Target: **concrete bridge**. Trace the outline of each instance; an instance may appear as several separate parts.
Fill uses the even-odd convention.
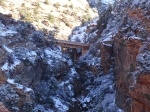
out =
[[[77,60],[78,60],[78,58],[82,55],[86,53],[89,48],[89,44],[85,43],[78,42],[74,42],[62,40],[50,39],[45,39],[49,42],[47,43],[54,43],[54,45],[61,46],[62,52],[63,52],[67,49],[65,48],[69,48],[73,49],[73,55],[74,61]],[[81,54],[77,53],[77,49],[76,51],[77,48],[81,49]]]

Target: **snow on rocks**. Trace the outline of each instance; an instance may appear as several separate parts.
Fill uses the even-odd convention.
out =
[[[61,99],[57,98],[58,97],[54,97],[53,100],[55,104],[55,107],[58,108],[59,111],[62,112],[66,112],[69,108],[65,105],[63,104],[65,103],[62,103]]]
[[[8,83],[16,86],[16,88],[24,90],[24,92],[28,92],[33,91],[32,89],[24,86],[15,82],[14,79],[9,79],[8,77],[7,81]]]
[[[49,57],[53,56],[53,57],[58,59],[62,59],[62,54],[60,50],[55,51],[55,50],[50,49],[46,48],[45,51],[45,52],[48,58]],[[51,64],[50,62],[49,64]],[[65,59],[64,60],[65,62]],[[51,59],[51,61],[52,61],[52,60]]]
[[[26,49],[25,48],[21,50],[20,48],[20,50],[16,49],[14,49],[14,51],[6,46],[7,45],[3,45],[3,48],[9,53],[11,53],[11,56],[8,58],[12,58],[10,59],[13,63],[6,62],[2,67],[1,67],[3,71],[7,71],[12,70],[17,66],[21,64],[21,60],[24,59],[29,59],[30,61],[30,62],[34,63],[35,60],[37,55],[35,51],[29,51]],[[16,51],[17,50],[19,51]]]
[[[83,100],[79,99],[81,103],[90,102],[91,101],[91,97],[86,97],[84,98],[83,96],[81,97],[82,99]]]
[[[37,57],[37,53],[36,52],[38,51],[30,49],[23,47],[18,47],[14,49],[14,51],[13,55],[19,59],[21,60],[25,60],[28,59],[31,63],[35,63],[34,62]]]
[[[116,1],[114,0],[102,0],[102,3],[107,4],[112,4]]]
[[[87,27],[85,26],[79,28],[77,29],[79,30],[75,31],[72,32],[71,41],[76,42],[85,42],[85,39],[87,35],[85,32]]]
[[[14,36],[12,35],[17,34],[17,32],[10,30],[5,31],[5,30],[0,29],[0,36],[4,36],[2,37],[9,36]]]
[[[12,53],[13,51],[13,50],[9,48],[5,45],[3,45],[3,47],[7,52]]]
[[[26,53],[26,57],[29,57],[29,59],[33,64],[37,56],[37,53],[34,51],[30,51]]]
[[[45,109],[43,105],[39,105],[39,103],[33,110],[33,112],[55,112],[53,110],[49,109]]]
[[[4,37],[7,36],[12,36],[17,34],[17,32],[12,30],[10,30],[4,27],[6,26],[1,23],[0,24],[0,36]]]
[[[142,38],[134,36],[129,36],[131,37],[124,37],[125,39],[132,40],[130,39],[142,40]]]
[[[22,62],[21,61],[17,59],[14,59],[13,63],[14,61],[14,63],[10,65],[7,61],[1,68],[3,71],[7,71],[12,70],[18,65]]]
[[[46,48],[44,51],[46,56],[47,62],[49,65],[54,66],[53,63],[56,62],[54,63],[61,62],[59,61],[66,62],[70,67],[72,65],[72,61],[70,59],[66,59],[66,58],[59,48],[57,48],[54,50],[50,48]]]
[[[75,69],[76,68],[71,68],[70,71],[71,69],[71,73],[69,73],[73,75],[78,73],[76,71]]]
[[[78,27],[77,27],[73,30],[71,35],[69,36],[70,40],[70,41],[79,42],[86,43],[88,40],[88,38],[93,38],[93,35],[95,37],[98,35],[96,34],[97,30],[96,30],[98,18],[95,18],[95,19],[88,23],[88,24]]]
[[[115,92],[114,87],[109,87],[112,86],[114,82],[113,81],[114,79],[113,74],[106,74],[108,75],[101,76],[94,79],[94,83],[92,85],[94,86],[89,85],[89,87],[85,88],[90,90],[88,94],[87,93],[86,97],[80,97],[80,101],[83,105],[84,106],[85,104],[88,109],[89,107],[88,112],[99,111],[107,111],[120,112],[124,112],[120,110],[116,105],[114,99],[115,101]]]
[[[90,54],[89,53],[88,51],[86,54],[80,57],[80,60],[82,60],[82,62],[86,62],[89,66],[100,66],[101,58],[100,57],[94,56]],[[97,52],[99,52],[98,50]]]

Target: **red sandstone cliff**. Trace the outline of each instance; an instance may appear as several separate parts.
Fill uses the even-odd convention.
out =
[[[146,2],[138,1],[138,3],[134,3],[135,1],[128,2],[122,1],[122,3],[124,6],[119,13],[122,13],[123,17],[121,17],[122,23],[118,32],[114,37],[114,48],[115,66],[116,88],[117,93],[116,96],[116,103],[126,112],[150,112],[150,17],[149,19],[150,13],[150,2]]]

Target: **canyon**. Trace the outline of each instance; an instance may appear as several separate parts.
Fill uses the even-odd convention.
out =
[[[97,8],[99,17],[80,25],[78,24],[70,33],[68,37],[69,41],[85,43],[89,43],[89,50],[76,61],[71,58],[74,51],[70,48],[66,49],[67,53],[61,51],[60,47],[52,43],[47,42],[47,38],[54,39],[55,37],[51,37],[43,31],[36,28],[36,25],[26,21],[18,20],[10,14],[0,13],[0,93],[0,111],[5,112],[149,112],[150,110],[150,0],[145,0],[88,0],[90,6]],[[76,49],[77,53],[82,53],[81,49]]]

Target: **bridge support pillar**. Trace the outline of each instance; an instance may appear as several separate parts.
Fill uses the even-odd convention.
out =
[[[88,51],[86,49],[82,49],[82,55],[86,53]]]
[[[77,51],[75,47],[73,50],[73,54],[74,62],[77,61],[77,57],[78,59],[77,55]]]

